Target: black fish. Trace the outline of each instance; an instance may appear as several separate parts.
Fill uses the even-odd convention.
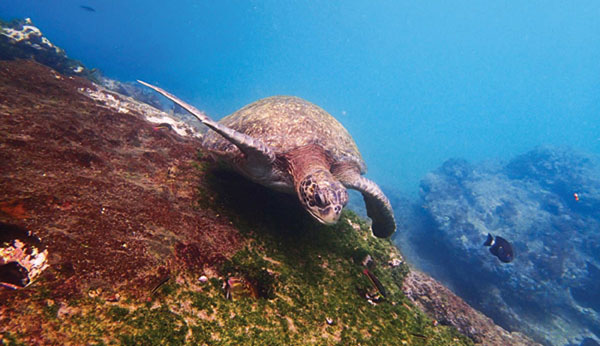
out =
[[[376,276],[367,269],[365,268],[363,272],[370,280],[377,289],[382,296],[386,297],[387,293],[385,289],[381,283]]]
[[[508,241],[503,238],[499,236],[494,237],[488,233],[488,237],[483,246],[491,246],[489,250],[494,255],[499,258],[502,262],[507,263],[511,262],[514,258],[514,254],[513,251],[512,246]]]
[[[80,5],[80,8],[85,10],[89,12],[95,12],[97,11],[93,8],[89,6],[84,5]]]

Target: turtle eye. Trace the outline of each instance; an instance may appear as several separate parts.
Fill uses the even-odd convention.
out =
[[[317,206],[321,207],[325,207],[327,204],[325,196],[320,192],[317,192],[315,195],[315,201]]]

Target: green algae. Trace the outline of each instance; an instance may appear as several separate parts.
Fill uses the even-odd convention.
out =
[[[0,334],[0,343],[1,345],[12,346],[25,346],[28,345],[24,342],[20,341],[20,340],[23,336],[18,333],[15,333],[7,332],[4,334]]]
[[[188,327],[185,321],[181,316],[170,311],[168,307],[164,305],[157,309],[141,309],[137,310],[130,316],[126,316],[123,323],[132,328],[130,333],[119,336],[119,341],[124,345],[184,345],[186,336],[188,331]]]
[[[259,253],[250,249],[245,249],[235,254],[230,260],[225,261],[221,268],[220,272],[230,276],[238,276],[243,278],[249,282],[256,290],[259,297],[268,298],[274,298],[274,287],[275,281],[273,276],[267,271],[268,263]]]
[[[184,270],[171,274],[170,279],[153,294],[149,291],[145,298],[125,297],[113,303],[96,297],[80,297],[51,305],[47,305],[48,293],[43,286],[37,286],[37,308],[27,309],[28,316],[42,315],[45,341],[50,344],[131,345],[418,345],[472,345],[471,341],[452,328],[435,324],[407,300],[401,290],[402,281],[409,269],[405,264],[393,268],[387,261],[401,256],[389,240],[373,238],[368,225],[352,212],[345,211],[336,226],[322,226],[308,218],[293,197],[281,195],[228,175],[215,175],[208,169],[198,204],[230,219],[234,226],[244,235],[246,246],[221,264],[204,284],[198,281],[201,271]],[[229,275],[244,277],[259,288],[260,298],[244,297],[233,300],[227,299],[223,286]],[[387,297],[373,306],[363,294],[374,288],[363,272],[363,260],[368,254],[373,260],[370,270],[377,276],[388,292]],[[16,333],[2,336],[2,343],[17,345],[24,338]]]
[[[120,321],[124,321],[128,314],[129,314],[129,309],[118,306],[111,306],[108,311],[107,313],[108,317],[112,320],[117,322]]]

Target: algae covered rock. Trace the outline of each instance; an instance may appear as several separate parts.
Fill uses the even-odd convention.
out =
[[[600,338],[600,297],[597,293],[600,286],[600,235],[597,231],[600,227],[600,186],[598,158],[564,148],[540,147],[504,163],[471,164],[463,160],[448,160],[440,168],[426,176],[421,183],[420,227],[409,239],[431,266],[431,271],[475,307],[494,319],[496,323],[511,331],[521,331],[546,344],[559,345],[579,343],[585,337]],[[483,246],[488,233],[506,239],[512,243],[515,255],[511,263],[502,263]]]
[[[436,325],[404,296],[400,285],[408,270],[390,241],[372,237],[370,228],[352,213],[345,213],[337,226],[329,227],[316,223],[304,214],[293,197],[265,189],[230,172],[223,171],[203,154],[198,155],[199,140],[194,136],[182,136],[169,127],[155,126],[145,120],[144,109],[114,93],[112,106],[93,96],[102,91],[85,79],[66,77],[33,61],[0,62],[2,105],[0,112],[0,160],[11,163],[9,169],[0,170],[0,204],[20,207],[0,209],[0,222],[35,230],[48,250],[48,267],[29,286],[16,290],[0,288],[0,339],[3,344],[138,344],[191,345],[204,344],[233,345],[258,343],[295,345],[384,344],[470,345],[469,339],[448,326]],[[372,257],[368,270],[385,289],[386,297],[371,302],[361,293],[373,291],[373,281],[363,274],[366,254]],[[235,299],[227,299],[227,283],[239,294]]]
[[[367,223],[347,211],[335,227],[322,226],[306,216],[293,198],[262,188],[228,171],[223,171],[201,151],[198,135],[193,129],[183,128],[161,111],[73,75],[61,73],[31,61],[0,62],[0,95],[0,160],[9,168],[0,170],[0,223],[32,230],[44,241],[37,253],[47,257],[34,277],[24,287],[16,290],[0,287],[0,343],[10,345],[32,344],[219,345],[260,344],[311,345],[469,345],[474,343],[455,329],[430,319],[406,297],[400,288],[409,270],[398,251],[387,239],[374,239]],[[157,119],[175,126],[151,124]],[[10,240],[3,245],[20,245]]]
[[[79,75],[83,76],[90,75],[90,71],[86,69],[83,64],[75,60],[68,58],[63,49],[52,44],[32,22],[30,18],[18,19],[8,22],[4,22],[0,20],[0,60],[31,59],[50,67],[63,74],[70,75]]]

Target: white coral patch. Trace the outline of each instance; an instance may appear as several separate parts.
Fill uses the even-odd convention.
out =
[[[17,263],[26,270],[28,281],[26,286],[32,283],[44,270],[48,268],[47,258],[48,256],[48,251],[46,250],[39,252],[38,248],[34,246],[27,248],[25,244],[19,239],[15,239],[10,245],[0,248],[0,264],[15,262]]]
[[[159,110],[147,104],[138,101],[130,97],[127,97],[113,92],[109,92],[100,86],[96,85],[97,90],[93,90],[88,88],[80,88],[79,91],[85,95],[91,98],[105,107],[116,111],[120,113],[128,113],[131,111],[144,115],[145,119],[152,123],[166,123],[170,125],[175,132],[182,136],[188,136],[201,137],[197,130],[180,120],[178,120]]]
[[[51,48],[55,50],[57,54],[61,54],[62,53],[62,49],[52,44],[46,37],[42,37],[41,39],[43,44],[44,44],[50,48]]]
[[[153,123],[166,123],[170,125],[171,125],[172,129],[182,136],[186,136],[188,135],[186,131],[186,129],[190,127],[189,126],[183,122],[178,120],[176,120],[168,116],[165,115],[161,117],[150,116],[146,116],[146,120]]]
[[[1,32],[0,33],[1,34],[8,37],[13,41],[18,42],[22,40],[23,40],[23,33],[20,31],[15,30],[10,28],[3,28]]]
[[[59,55],[61,53],[61,49],[53,45],[47,38],[43,36],[42,32],[36,27],[32,25],[31,21],[28,17],[25,21],[28,25],[23,25],[22,30],[17,30],[10,28],[3,28],[0,30],[0,34],[5,36],[9,38],[16,43],[21,42],[34,48],[35,49],[40,50],[44,48],[40,44],[28,42],[33,39],[40,39],[42,44],[43,45],[50,49],[54,49]]]
[[[22,30],[17,30],[10,28],[4,28],[2,34],[8,37],[14,41],[19,42],[25,40],[29,40],[31,36],[41,37],[42,35],[40,30],[36,27],[29,25],[24,25]]]
[[[28,37],[32,35],[35,36],[41,37],[42,35],[41,31],[36,27],[31,25],[24,25],[22,30],[23,34],[27,36]]]

